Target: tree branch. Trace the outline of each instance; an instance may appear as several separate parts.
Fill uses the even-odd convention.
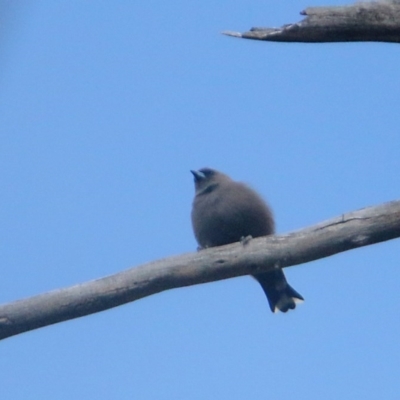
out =
[[[242,38],[268,41],[291,42],[340,42],[359,41],[400,42],[400,1],[384,2],[358,3],[348,6],[324,7],[311,7],[299,13],[307,17],[300,22],[285,25],[280,28],[253,28],[248,32],[243,33],[227,31],[223,32],[225,35]]]
[[[84,316],[124,304],[165,290],[224,279],[273,269],[276,265],[287,267],[315,260],[348,250],[400,237],[400,200],[345,214],[311,227],[284,235],[264,237],[250,240],[247,244],[237,243],[156,261],[103,278],[67,288],[54,291],[0,306],[0,339],[63,321]]]

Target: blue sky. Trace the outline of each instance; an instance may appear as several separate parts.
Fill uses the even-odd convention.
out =
[[[246,31],[253,26],[277,26],[302,19],[298,12],[317,1],[236,1],[168,2],[152,0],[144,2],[1,1],[2,21],[0,48],[0,257],[1,261],[0,302],[4,303],[119,272],[149,261],[196,250],[190,223],[193,183],[189,170],[206,166],[217,168],[257,189],[273,207],[279,233],[299,229],[347,212],[399,198],[400,141],[398,104],[400,85],[398,45],[381,43],[303,44],[266,43],[228,38],[219,33],[224,30]],[[307,300],[292,313],[273,315],[258,283],[246,277],[165,292],[115,309],[31,332],[0,342],[1,399],[53,398],[60,399],[277,399],[398,399],[400,394],[399,366],[400,258],[398,239],[287,269],[288,280]]]

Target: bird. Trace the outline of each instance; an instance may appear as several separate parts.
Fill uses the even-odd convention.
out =
[[[258,193],[244,183],[235,181],[225,174],[214,169],[208,168],[202,168],[198,170],[190,170],[194,178],[195,194],[192,206],[191,217],[193,231],[200,249],[225,245],[241,241],[249,237],[255,238],[275,234],[275,223],[271,209]],[[296,303],[303,301],[303,297],[287,283],[285,276],[281,268],[277,267],[271,271],[258,273],[253,276],[260,284],[267,298],[271,311],[275,313],[276,311],[286,312],[296,307]]]

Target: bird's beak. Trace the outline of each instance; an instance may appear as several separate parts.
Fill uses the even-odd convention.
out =
[[[194,170],[189,171],[192,173],[195,179],[195,181],[199,181],[205,178],[205,174],[203,172]]]

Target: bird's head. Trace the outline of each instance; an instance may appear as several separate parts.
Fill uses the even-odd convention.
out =
[[[222,182],[230,179],[228,176],[220,172],[210,168],[202,168],[198,170],[191,170],[192,175],[193,173],[194,178],[196,194],[208,193],[212,191]]]

